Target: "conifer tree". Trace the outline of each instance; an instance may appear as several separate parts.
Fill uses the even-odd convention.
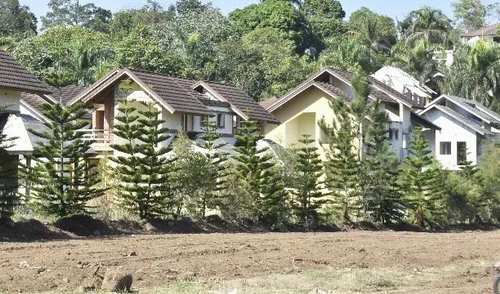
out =
[[[272,184],[274,162],[272,161],[272,157],[268,152],[267,148],[257,149],[257,142],[263,138],[258,129],[257,123],[253,121],[246,121],[242,123],[236,137],[235,152],[233,159],[235,162],[235,176],[238,183],[240,193],[249,200],[250,206],[248,208],[255,219],[261,221],[266,218],[271,208],[272,211],[271,203],[276,203],[275,197],[277,197],[276,188],[272,188]]]
[[[361,161],[363,157],[364,149],[365,142],[364,141],[366,135],[367,123],[367,117],[370,116],[373,111],[372,106],[369,102],[369,93],[370,91],[368,77],[361,67],[358,67],[356,71],[354,72],[352,81],[353,95],[354,96],[352,101],[351,108],[353,116],[353,125],[357,139],[359,148],[358,151],[358,160]]]
[[[220,204],[220,198],[225,190],[226,184],[227,154],[220,149],[225,146],[225,144],[216,142],[221,137],[217,132],[217,128],[214,122],[208,121],[203,125],[203,133],[201,137],[201,147],[207,151],[206,156],[208,164],[206,179],[206,184],[203,188],[204,190],[200,198],[201,217],[205,218],[207,208],[208,209],[216,209]]]
[[[292,201],[292,207],[300,221],[300,223],[306,230],[310,230],[312,225],[317,219],[319,214],[319,210],[326,202],[323,191],[322,183],[320,180],[323,174],[323,167],[317,148],[313,145],[315,141],[311,137],[310,135],[304,135],[300,141],[302,147],[297,150],[297,164],[296,168],[298,173],[297,178],[296,189],[291,193],[295,196]]]
[[[411,210],[414,221],[417,225],[424,227],[431,225],[441,218],[444,212],[444,191],[443,174],[437,163],[433,159],[431,152],[419,126],[414,131],[412,140],[409,149],[409,154],[404,163],[399,178],[399,182],[407,207]]]
[[[114,127],[114,133],[119,139],[112,146],[116,153],[113,159],[117,176],[118,187],[117,192],[118,201],[126,209],[136,214],[143,220],[150,220],[162,215],[167,200],[162,192],[163,185],[168,181],[169,168],[166,156],[167,150],[161,143],[167,140],[166,129],[162,126],[164,121],[159,118],[161,112],[152,104],[146,104],[138,102],[122,101],[119,106],[118,113],[115,117],[116,123]]]
[[[332,99],[330,106],[337,117],[329,125],[324,120],[320,121],[320,125],[326,137],[328,145],[327,154],[327,160],[324,165],[326,178],[325,185],[332,194],[332,198],[333,207],[340,216],[345,224],[353,222],[353,216],[358,216],[361,208],[361,203],[360,180],[359,174],[360,170],[360,163],[358,159],[358,151],[353,144],[357,138],[356,128],[354,126],[355,122],[353,112],[349,105],[346,104],[343,99]]]
[[[78,214],[85,214],[89,213],[88,201],[102,194],[103,190],[98,188],[99,178],[96,173],[96,166],[88,160],[87,154],[91,147],[92,142],[84,139],[84,133],[79,131],[88,126],[87,112],[82,103],[77,103],[70,106],[64,106],[60,104],[43,104],[43,114],[49,119],[44,124],[44,130],[29,130],[41,139],[35,148],[33,155],[33,168],[26,173],[31,183],[31,203],[34,208],[42,213],[63,217]]]
[[[16,177],[17,171],[15,164],[16,162],[12,160],[12,157],[8,154],[7,149],[13,146],[15,138],[9,137],[1,132],[3,131],[0,128],[0,164],[0,188],[0,223],[2,219],[8,219],[12,216],[14,209],[20,202],[19,196],[16,192],[18,186]],[[0,107],[0,119],[3,116],[8,117],[9,114],[6,112],[4,107]]]
[[[167,130],[164,126],[165,121],[161,119],[161,111],[152,103],[142,104],[138,111],[139,117],[138,121],[139,131],[140,150],[138,150],[141,155],[139,158],[139,169],[142,175],[141,180],[142,184],[139,187],[139,192],[135,200],[135,204],[140,218],[148,220],[157,217],[162,216],[164,206],[170,199],[164,199],[165,194],[159,192],[170,179],[171,166],[171,162],[166,156],[168,149],[165,144],[168,139]]]
[[[373,114],[371,116],[371,123],[368,129],[367,140],[367,151],[365,160],[363,161],[364,175],[363,183],[365,186],[364,191],[364,200],[368,216],[374,221],[379,223],[388,224],[399,221],[403,218],[405,210],[397,184],[399,164],[398,160],[389,145],[388,136],[388,126],[389,122],[386,113],[380,110],[378,100],[375,105]]]

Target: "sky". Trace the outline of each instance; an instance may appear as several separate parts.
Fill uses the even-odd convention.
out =
[[[452,8],[451,6],[452,0],[340,0],[343,6],[348,15],[354,11],[364,6],[369,8],[375,12],[389,16],[397,20],[402,20],[412,10],[417,9],[423,6],[430,6],[441,10],[452,19]],[[81,0],[82,4],[91,2],[99,6],[114,12],[122,9],[143,7],[147,0]],[[212,0],[213,5],[219,8],[226,14],[237,8],[241,8],[253,3],[260,2],[257,0]],[[21,3],[30,7],[31,11],[38,17],[45,15],[48,9],[47,4],[50,0],[20,0]],[[158,2],[165,8],[171,4],[175,3],[175,0],[159,0]],[[483,0],[483,3],[492,3],[496,0]]]

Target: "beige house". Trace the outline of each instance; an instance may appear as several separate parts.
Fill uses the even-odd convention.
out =
[[[323,119],[328,123],[333,121],[335,116],[329,104],[330,99],[353,99],[352,82],[352,74],[348,72],[334,69],[324,69],[310,77],[283,97],[268,100],[261,103],[265,109],[281,121],[281,124],[265,124],[264,131],[266,138],[284,147],[289,148],[297,145],[303,134],[311,135],[324,158],[325,145],[324,135],[318,123]],[[404,95],[372,77],[369,77],[371,93],[369,97],[372,101],[378,100],[382,102],[382,107],[388,115],[390,122],[390,139],[393,150],[401,160],[406,156],[412,126],[419,124],[430,130],[435,129],[434,125],[417,115],[416,111],[424,108],[425,99],[414,95]],[[433,136],[433,132],[429,132],[429,136]]]
[[[164,144],[168,145],[178,132],[183,132],[194,139],[202,132],[203,121],[210,120],[216,124],[218,133],[230,143],[241,121],[254,120],[263,124],[268,123],[278,123],[277,119],[247,95],[244,91],[232,86],[211,82],[182,79],[145,71],[125,68],[113,71],[92,85],[72,99],[69,103],[83,102],[91,108],[92,123],[90,128],[82,131],[86,132],[86,137],[94,142],[93,148],[98,157],[103,154],[113,154],[111,144],[118,142],[119,138],[113,134],[113,128],[115,124],[115,115],[119,112],[119,101],[137,101],[155,104],[161,114],[161,119],[165,121],[165,126],[172,135]]]

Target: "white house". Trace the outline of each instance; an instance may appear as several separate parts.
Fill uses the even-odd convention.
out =
[[[448,95],[442,95],[431,103],[423,110],[418,113],[423,116],[428,120],[441,128],[435,132],[435,140],[430,142],[433,148],[436,159],[440,162],[442,166],[450,170],[458,170],[461,164],[468,160],[473,164],[477,164],[485,146],[491,141],[494,140],[500,136],[500,116],[479,103],[454,96]]]
[[[484,148],[491,140],[495,140],[498,136],[500,125],[500,116],[479,103],[450,95],[442,95],[436,98],[432,98],[436,93],[425,86],[421,86],[415,78],[401,70],[393,67],[386,66],[375,73],[374,77],[403,93],[408,91],[413,96],[424,97],[428,102],[423,110],[418,110],[416,114],[438,127],[432,130],[427,130],[425,134],[434,155],[444,168],[451,170],[458,170],[461,163],[467,161],[477,165]]]

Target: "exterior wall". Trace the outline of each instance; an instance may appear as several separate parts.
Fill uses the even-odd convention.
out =
[[[467,150],[467,160],[472,162],[473,164],[477,164],[478,160],[478,137],[475,131],[472,130],[465,126],[446,114],[436,110],[432,110],[426,113],[425,117],[430,121],[441,128],[441,130],[436,130],[434,143],[435,157],[441,164],[445,168],[451,170],[457,170],[460,168],[457,162],[457,142],[466,142]],[[440,154],[440,142],[451,142],[451,154],[445,155]]]
[[[16,91],[8,90],[4,89],[0,89],[0,107],[6,107],[8,111],[9,110],[14,111],[20,111],[20,93]]]
[[[287,148],[289,148],[297,145],[303,134],[311,135],[314,140],[322,157],[325,158],[325,149],[327,145],[324,144],[324,138],[321,129],[318,124],[323,118],[327,124],[331,122],[335,119],[335,114],[333,113],[329,104],[330,98],[323,92],[315,88],[311,88],[302,93],[274,112],[273,115],[279,119],[282,123],[278,125],[270,124],[266,124],[264,128],[264,133],[266,138],[275,142]]]

